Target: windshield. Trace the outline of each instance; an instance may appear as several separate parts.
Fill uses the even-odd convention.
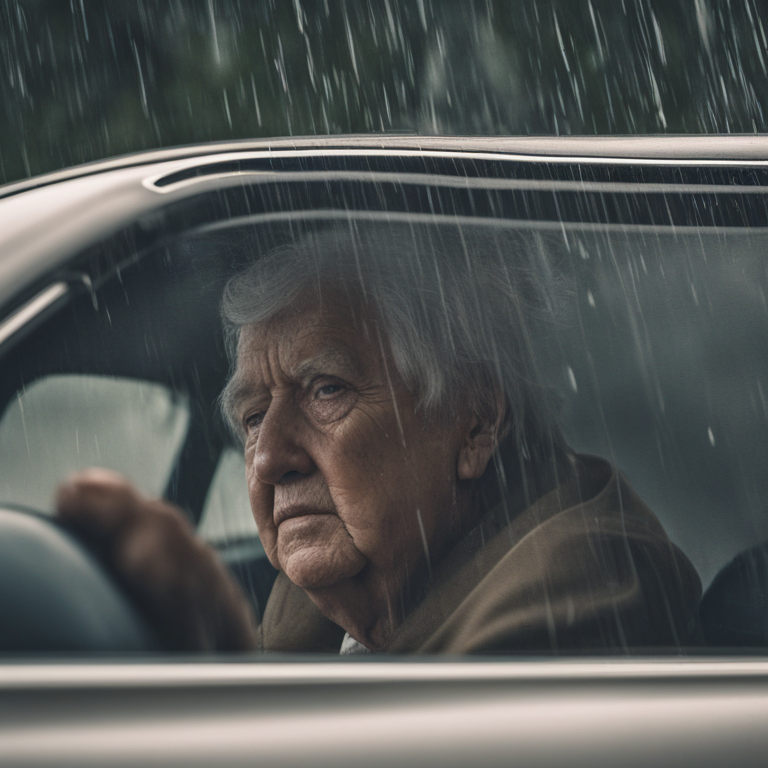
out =
[[[299,0],[292,2],[233,3],[220,0],[169,3],[152,0],[94,5],[80,2],[5,0],[0,6],[0,136],[0,183],[137,150],[201,142],[263,137],[395,132],[441,135],[558,135],[694,133],[758,133],[766,130],[768,9],[760,2],[605,0],[539,2],[535,0],[387,0],[375,3]]]

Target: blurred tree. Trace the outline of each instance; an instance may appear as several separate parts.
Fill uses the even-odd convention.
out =
[[[768,7],[758,0],[333,0],[110,0],[0,0],[0,182],[112,155],[154,147],[233,138],[404,130],[443,134],[540,134],[765,132],[768,101]]]

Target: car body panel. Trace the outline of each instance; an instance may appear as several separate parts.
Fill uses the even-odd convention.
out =
[[[741,766],[764,766],[768,740],[768,663],[756,661],[484,661],[468,662],[428,659],[406,662],[295,663],[278,660],[269,663],[241,664],[191,663],[165,664],[9,666],[0,671],[0,759],[3,765],[257,765],[382,766],[400,764],[515,766],[718,766],[733,762]]]

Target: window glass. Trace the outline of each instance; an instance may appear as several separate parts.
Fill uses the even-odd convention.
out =
[[[542,263],[549,264],[558,304],[552,314],[554,322],[533,329],[537,353],[548,383],[559,394],[561,422],[569,445],[578,451],[608,458],[621,468],[679,546],[694,563],[705,589],[720,569],[734,556],[768,537],[768,487],[762,467],[768,464],[768,280],[764,263],[768,233],[757,229],[679,228],[512,222],[477,220],[462,227],[470,257],[486,231],[500,239],[494,247],[503,259],[510,246],[541,254]],[[253,535],[241,456],[234,448],[224,451],[208,496],[200,530],[211,542]],[[264,251],[301,235],[274,235],[266,224],[234,230],[229,241],[218,235],[219,247],[251,238],[265,242]],[[446,221],[435,215],[422,231],[432,229],[435,243]],[[204,237],[189,248],[212,252]],[[426,250],[422,255],[425,264],[435,256]]]
[[[222,453],[209,490],[198,529],[201,537],[214,544],[224,544],[259,536],[250,506],[245,477],[245,461],[241,450],[227,447]]]
[[[768,279],[764,264],[768,233],[758,229],[632,226],[482,220],[466,221],[458,227],[439,217],[399,225],[389,222],[386,233],[364,222],[364,213],[356,225],[357,252],[366,281],[385,280],[365,259],[382,258],[403,283],[387,283],[394,292],[410,281],[422,282],[417,299],[437,323],[446,323],[446,333],[465,333],[482,341],[482,335],[495,332],[485,324],[499,310],[483,272],[504,264],[496,279],[512,298],[515,279],[530,280],[528,299],[541,287],[553,305],[541,324],[524,317],[542,377],[558,395],[559,422],[570,450],[605,458],[625,476],[633,489],[628,499],[627,518],[633,505],[648,508],[663,526],[663,541],[676,545],[680,560],[662,578],[661,591],[652,601],[677,600],[674,567],[707,589],[730,561],[768,539],[767,488],[763,469],[768,461],[768,308]],[[436,272],[449,276],[452,243],[460,241],[469,266],[466,280],[477,281],[478,293],[468,299],[463,323],[451,325],[449,303],[429,305],[431,288],[443,289]],[[202,526],[209,532],[217,515],[222,521],[210,539],[227,539],[224,521],[230,502],[212,503],[213,491],[209,494],[210,520]],[[507,337],[498,336],[494,362],[503,360],[502,344],[517,344],[511,324]],[[336,247],[336,235],[325,232],[310,247]],[[665,556],[643,565],[641,555],[631,555],[632,562],[653,571]],[[577,538],[595,543],[603,534],[585,529]],[[688,591],[688,609],[698,602],[696,585]],[[641,546],[630,527],[625,535],[632,548]],[[654,518],[637,516],[633,524],[650,527]],[[394,243],[409,256],[383,254]],[[367,441],[381,451],[380,436],[371,432]],[[324,270],[321,255],[308,262]],[[305,248],[307,236],[291,236]],[[512,501],[516,491],[510,484],[505,491]],[[245,496],[241,520],[248,520]],[[346,463],[356,462],[352,447]],[[599,494],[587,503],[597,508]],[[514,272],[524,262],[527,273]],[[595,594],[606,586],[594,582]],[[390,478],[395,484],[409,473]],[[296,329],[285,327],[286,339]],[[596,518],[598,527],[611,522]]]
[[[166,387],[145,381],[85,375],[54,375],[36,381],[11,401],[0,422],[0,501],[50,513],[56,486],[72,472],[93,466],[102,467],[121,472],[149,496],[162,496],[187,430],[189,412],[184,398],[174,396]]]
[[[768,540],[768,274],[764,264],[768,232],[760,228],[669,226],[519,219],[506,210],[509,199],[477,189],[474,216],[360,210],[250,215],[199,227],[144,253],[99,286],[97,303],[85,295],[13,350],[7,398],[26,381],[34,381],[10,401],[0,425],[0,500],[48,511],[56,483],[76,469],[94,465],[119,470],[150,496],[165,495],[187,513],[251,600],[272,651],[339,652],[347,627],[320,619],[305,597],[361,575],[358,590],[327,608],[326,617],[362,616],[381,597],[396,625],[375,650],[387,652],[659,652],[698,646],[714,636],[698,619],[702,604],[721,625],[736,595],[733,586],[720,602],[709,597],[731,562]],[[235,430],[260,468],[250,507],[244,453],[229,446]],[[733,647],[768,645],[768,629],[754,641],[746,640],[754,614],[745,612]],[[124,378],[78,372],[119,370]],[[760,601],[747,597],[740,604],[757,610]],[[388,620],[381,611],[366,627]]]
[[[550,374],[562,394],[564,424],[570,444],[578,450],[611,458],[621,468],[659,518],[670,536],[694,563],[705,588],[724,565],[739,552],[768,538],[768,375],[768,282],[765,265],[768,232],[752,230],[663,229],[586,231],[574,227],[566,241],[561,235],[541,240],[570,282],[572,292],[559,317],[556,339],[557,362]]]

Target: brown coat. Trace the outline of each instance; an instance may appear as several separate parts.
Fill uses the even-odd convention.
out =
[[[408,653],[546,652],[671,648],[695,644],[698,632],[696,615],[702,588],[697,573],[683,553],[670,541],[659,522],[622,475],[601,458],[579,457],[573,477],[507,522],[500,507],[494,510],[440,562],[422,599],[397,628],[385,652]],[[263,650],[291,652],[338,652],[344,631],[324,617],[307,596],[281,573],[267,604],[261,629]]]

